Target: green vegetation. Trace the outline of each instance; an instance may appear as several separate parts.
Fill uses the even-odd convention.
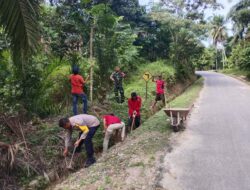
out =
[[[186,88],[185,92],[169,103],[170,106],[174,108],[175,107],[187,107],[191,106],[194,102],[194,101],[199,95],[199,93],[203,86],[203,78],[201,78],[198,80],[191,86],[187,89]],[[168,130],[168,127],[163,127],[161,126],[166,126],[166,116],[164,112],[162,111],[157,112],[154,116],[150,117],[150,119],[146,120],[142,127],[142,130],[146,130],[146,131],[150,130],[164,132],[164,130]]]
[[[213,69],[218,70],[226,74],[232,74],[237,76],[246,77],[248,80],[250,77],[250,63],[249,59],[250,55],[250,32],[249,34],[250,21],[249,17],[250,13],[250,2],[247,0],[241,0],[233,6],[229,12],[226,19],[222,15],[217,15],[212,18],[210,22],[210,35],[214,45],[208,48],[203,52],[201,57],[197,59],[196,63],[196,67],[201,70],[206,70]],[[225,26],[226,21],[231,21],[234,27],[234,32],[233,36],[229,36],[227,30]]]
[[[145,98],[146,94],[146,83],[142,77],[145,71],[149,72],[154,76],[158,75],[162,75],[164,80],[166,81],[168,86],[172,87],[177,83],[177,79],[175,74],[176,72],[172,65],[163,61],[158,61],[152,63],[143,65],[139,67],[137,71],[131,74],[131,76],[124,87],[126,97],[130,97],[131,92],[137,92],[138,95],[142,97],[143,101],[142,112],[142,119],[143,121],[151,115],[151,113],[150,106],[151,106],[156,94],[155,93],[156,88],[155,84],[151,79],[148,83],[148,97],[147,101]]]
[[[188,90],[177,98],[170,103],[169,102],[169,106],[174,108],[183,107],[188,107],[192,106],[192,105],[194,101],[197,97],[198,96],[201,89],[203,85],[203,78],[201,78],[198,80],[188,88]]]
[[[135,185],[141,184],[140,186],[151,183],[152,175],[148,178],[147,174],[155,170],[155,166],[158,162],[160,158],[159,153],[165,154],[164,153],[171,150],[171,146],[169,143],[169,137],[172,130],[168,121],[167,122],[167,117],[163,110],[161,110],[143,123],[141,127],[128,136],[124,143],[117,144],[116,147],[110,149],[109,154],[106,155],[99,159],[98,163],[86,171],[82,169],[80,173],[71,175],[71,180],[69,179],[60,184],[56,185],[58,189],[63,188],[75,189],[82,188],[86,188],[90,185],[99,187],[103,189],[118,189],[126,184],[126,188],[135,188]],[[201,78],[196,81],[194,85],[186,89],[184,93],[171,102],[171,104],[181,107],[185,107],[193,104],[203,86],[203,79]],[[137,177],[142,176],[142,178],[136,179],[138,183],[126,183],[124,179],[127,179],[132,169],[135,169],[136,173],[140,172]],[[81,183],[83,176],[85,180],[84,184]],[[94,175],[94,182],[92,179]],[[108,174],[108,178],[105,174]],[[115,180],[109,180],[111,179],[117,179]]]
[[[149,64],[141,65],[137,71],[135,72],[137,73],[132,73],[132,74],[125,86],[124,86],[126,90],[125,92],[127,97],[129,97],[131,92],[135,91],[136,92],[142,96],[145,97],[145,88],[146,84],[142,77],[145,72],[149,72],[154,76],[162,75],[163,79],[168,83],[169,87],[177,82],[176,76],[176,72],[172,65],[163,61],[158,61]],[[155,83],[150,80],[148,83],[148,98],[152,100],[155,90]]]
[[[66,77],[70,74],[72,65],[80,65],[81,73],[85,78],[93,68],[94,73],[93,77],[94,81],[93,92],[90,93],[90,84],[87,85],[86,91],[88,95],[94,93],[94,102],[103,102],[112,90],[111,82],[107,80],[115,65],[120,65],[123,71],[125,71],[128,77],[141,65],[149,64],[158,60],[162,60],[171,68],[168,73],[172,76],[170,83],[174,80],[180,80],[184,81],[194,74],[195,62],[200,56],[205,48],[201,43],[199,39],[206,35],[206,24],[203,19],[202,10],[207,6],[217,5],[212,2],[203,2],[192,8],[192,16],[185,11],[190,5],[188,1],[182,4],[173,2],[180,12],[176,15],[166,6],[157,3],[150,13],[145,12],[145,7],[141,7],[137,0],[127,2],[122,0],[116,1],[62,1],[58,2],[53,0],[49,3],[39,3],[40,9],[37,9],[37,3],[26,5],[22,7],[15,6],[16,12],[22,17],[28,18],[23,22],[16,20],[11,20],[11,14],[7,14],[11,4],[0,0],[3,9],[0,13],[2,26],[0,30],[0,42],[1,72],[0,80],[1,85],[0,92],[2,97],[1,102],[1,112],[17,115],[25,110],[27,118],[34,115],[44,117],[60,113],[71,104],[70,92]],[[16,31],[8,26],[8,22],[19,22],[21,30]],[[40,28],[41,41],[36,41],[38,32],[35,31]],[[21,52],[22,63],[16,62],[16,58]],[[25,40],[20,43],[16,38]],[[90,50],[90,41],[94,42]],[[17,45],[22,44],[26,47],[21,47]],[[13,49],[15,45],[20,49]],[[155,69],[152,74],[158,73]],[[29,14],[28,10],[34,8]],[[21,48],[24,51],[18,52]],[[27,29],[27,33],[22,31]]]
[[[238,77],[244,80],[245,80],[249,81],[250,79],[250,71],[246,70],[244,70],[237,68],[233,67],[235,68],[227,69],[222,70],[224,71],[220,71],[223,73],[234,77]]]
[[[134,90],[143,98],[142,120],[146,121],[152,114],[149,108],[155,95],[155,85],[152,81],[148,83],[148,100],[145,100],[145,83],[142,78],[142,74],[147,70],[153,75],[162,74],[168,85],[167,99],[171,99],[176,96],[193,81],[195,68],[199,66],[200,58],[203,54],[203,63],[207,68],[212,66],[211,60],[205,61],[215,56],[212,51],[208,51],[200,41],[208,36],[209,22],[205,20],[204,13],[205,9],[218,6],[218,2],[212,1],[170,1],[166,0],[153,4],[149,11],[139,4],[139,0],[94,0],[85,0],[79,1],[73,0],[53,0],[47,1],[25,0],[8,1],[0,0],[0,133],[1,131],[0,142],[8,147],[4,152],[4,156],[0,158],[0,165],[4,167],[0,175],[0,186],[6,185],[3,189],[13,188],[21,182],[28,183],[32,176],[40,176],[47,172],[54,170],[63,175],[67,173],[63,169],[65,159],[61,157],[63,143],[61,131],[57,128],[57,120],[64,115],[72,115],[72,100],[68,78],[73,66],[79,66],[81,75],[85,78],[90,74],[91,81],[85,85],[84,90],[90,100],[89,114],[94,114],[94,106],[100,107],[104,112],[113,112],[127,122],[127,107],[126,103],[119,105],[113,102],[113,85],[109,78],[115,66],[119,65],[128,77],[123,81],[127,99]],[[102,133],[100,129],[94,138],[95,148],[99,152],[102,142]],[[13,159],[17,161],[12,164],[8,155],[12,155]],[[157,110],[161,109],[162,105],[158,104]],[[15,154],[10,154],[15,146]],[[163,125],[163,121],[159,120],[159,125]],[[82,159],[78,162],[80,167]],[[22,176],[21,180],[16,179]],[[25,139],[22,134],[23,129]],[[10,180],[5,183],[6,179]]]
[[[244,70],[243,70],[235,68],[230,68],[232,69],[226,69],[222,71],[222,72],[226,74],[230,74],[238,76],[245,76],[250,73],[248,72],[250,71]]]

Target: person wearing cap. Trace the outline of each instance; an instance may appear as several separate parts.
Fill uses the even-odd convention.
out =
[[[85,144],[85,148],[87,153],[87,159],[85,163],[85,167],[88,167],[96,162],[95,158],[94,157],[94,150],[92,140],[96,132],[100,125],[100,121],[94,116],[86,114],[82,114],[67,118],[67,117],[59,119],[59,127],[66,129],[65,146],[63,154],[66,157],[68,153],[68,149],[71,143],[72,135],[73,131],[77,130],[78,132],[79,130],[79,136],[78,140],[74,143],[75,148],[76,147],[75,151],[76,153],[80,153],[83,143]]]
[[[71,91],[73,99],[73,114],[76,115],[77,115],[77,106],[78,98],[82,98],[81,99],[83,103],[83,113],[86,114],[87,112],[87,97],[83,90],[83,88],[84,84],[88,81],[89,77],[89,75],[85,81],[81,75],[79,75],[79,67],[77,66],[73,66],[72,70],[73,74],[71,74],[69,78],[71,85]]]
[[[142,103],[141,97],[136,94],[136,92],[132,92],[131,94],[131,98],[128,99],[128,108],[129,120],[129,124],[130,128],[133,122],[134,119],[134,129],[138,128],[140,126],[141,120],[140,115],[140,111]],[[132,130],[131,128],[130,130]]]
[[[113,114],[103,115],[103,123],[104,131],[105,135],[103,143],[103,153],[106,153],[108,149],[108,146],[110,138],[115,131],[118,130],[122,130],[121,135],[122,142],[124,140],[125,136],[125,123],[121,121],[121,119]]]
[[[120,67],[116,66],[115,68],[115,72],[112,73],[110,77],[110,78],[114,83],[114,90],[115,96],[117,103],[123,103],[125,98],[124,95],[124,91],[122,81],[123,83],[123,77],[124,79],[125,75],[120,69]],[[118,91],[120,94],[120,99],[118,93]]]

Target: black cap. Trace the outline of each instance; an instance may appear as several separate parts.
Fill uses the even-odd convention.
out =
[[[74,75],[79,74],[79,67],[76,65],[75,64],[72,68],[73,75],[74,74],[76,74]]]
[[[134,97],[138,97],[137,96],[136,92],[132,92],[131,95],[132,99]]]

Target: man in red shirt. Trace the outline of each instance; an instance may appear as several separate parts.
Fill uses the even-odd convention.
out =
[[[72,70],[73,72],[74,73],[70,75],[69,79],[71,83],[71,91],[73,98],[73,111],[74,115],[77,115],[77,106],[78,98],[80,97],[82,99],[83,105],[83,113],[86,114],[87,112],[87,97],[83,90],[83,87],[87,80],[88,80],[89,76],[87,78],[85,82],[83,78],[80,74],[79,76],[79,70],[78,66],[74,66]]]
[[[129,126],[131,127],[133,120],[134,117],[134,122],[135,126],[134,129],[139,127],[140,126],[141,118],[140,120],[140,115],[141,103],[142,101],[140,96],[137,96],[136,92],[132,92],[134,93],[131,93],[131,98],[128,99],[128,104],[129,112],[128,110],[129,118]],[[131,128],[130,130],[132,130]]]
[[[120,118],[119,118],[113,114],[108,114],[110,115],[104,115],[103,118],[103,124],[104,128],[105,136],[103,143],[103,152],[106,153],[108,149],[109,140],[112,135],[113,134],[115,130],[122,130],[121,136],[122,140],[123,141],[125,137],[125,126],[124,122],[121,121]]]
[[[155,80],[154,76],[152,80],[152,81],[156,83],[156,95],[155,100],[152,106],[152,108],[153,110],[157,102],[161,100],[165,106],[165,94],[164,96],[165,90],[164,91],[165,86],[165,82],[166,81],[162,80],[162,76],[160,75],[159,75],[157,80]]]

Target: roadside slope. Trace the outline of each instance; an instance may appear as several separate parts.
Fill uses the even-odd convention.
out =
[[[102,156],[94,166],[87,169],[83,169],[71,175],[63,182],[53,187],[47,189],[63,190],[84,189],[96,189],[100,190],[105,189],[142,189],[155,188],[158,186],[159,176],[159,168],[155,167],[162,161],[163,155],[167,152],[171,151],[171,147],[169,145],[169,137],[171,133],[171,130],[167,121],[166,120],[167,118],[162,110],[144,122],[144,124],[126,139],[125,142],[117,144],[111,148],[108,154]],[[198,95],[203,85],[203,80],[199,79],[180,96],[175,99],[171,104],[171,107],[180,106],[188,106],[192,104]]]

